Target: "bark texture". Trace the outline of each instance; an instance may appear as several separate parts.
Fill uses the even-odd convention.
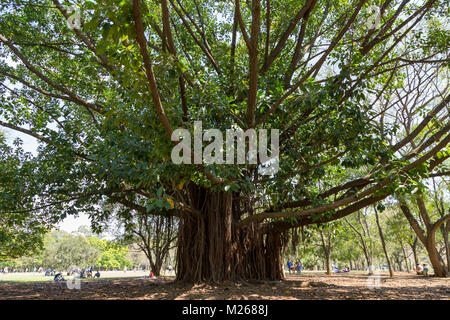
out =
[[[281,251],[282,246],[280,233],[272,233],[264,234],[258,225],[253,224],[240,228],[237,223],[241,215],[240,209],[241,205],[233,197],[233,193],[220,191],[214,192],[195,185],[189,185],[190,204],[195,206],[199,213],[198,215],[186,215],[180,220],[177,256],[177,280],[191,282],[213,281],[213,282],[255,279],[260,280],[279,280],[283,278]]]

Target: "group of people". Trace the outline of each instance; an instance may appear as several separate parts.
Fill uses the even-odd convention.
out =
[[[55,274],[54,277],[54,281],[65,281],[65,280],[61,272],[59,272]]]
[[[80,278],[86,278],[84,277],[92,278],[90,277],[98,278],[100,277],[100,273],[98,269],[95,274],[93,274],[94,270],[94,267],[92,266],[88,267],[87,270],[83,269],[82,269],[80,274]]]
[[[350,268],[349,268],[346,266],[345,266],[341,269],[340,269],[336,267],[334,269],[334,273],[343,273],[350,272]]]
[[[44,271],[43,267],[36,268],[38,267],[30,268],[18,268],[20,269],[12,268],[11,269],[7,266],[4,267],[0,267],[0,272],[1,274],[16,273],[25,273],[32,272],[36,273],[36,272],[40,273],[44,272]],[[50,271],[51,273],[51,270]]]
[[[287,264],[287,268],[290,274],[293,273],[298,272],[296,273],[300,274],[303,268],[303,266],[300,260],[298,258],[295,262],[295,263],[290,259],[288,259]]]
[[[51,270],[52,269],[46,269],[45,274],[45,276],[54,276],[56,274],[56,270],[55,269]]]
[[[98,269],[94,275],[93,273],[95,268],[91,267],[86,268],[88,269],[73,269],[68,272],[67,271],[67,276],[76,274],[80,279],[87,278],[92,278],[92,277],[96,278],[100,278],[100,273]],[[54,281],[65,281],[65,280],[61,272],[57,272],[54,270],[50,271],[49,268],[46,273],[46,275],[54,275]]]

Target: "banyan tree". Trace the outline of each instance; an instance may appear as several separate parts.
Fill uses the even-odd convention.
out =
[[[448,32],[445,28],[445,1],[289,0],[212,1],[208,0],[151,0],[42,1],[4,0],[0,5],[0,126],[9,134],[14,131],[35,138],[38,143],[37,152],[10,166],[2,166],[0,185],[0,214],[7,219],[38,216],[53,223],[73,214],[88,213],[94,223],[108,219],[110,212],[104,208],[116,204],[125,212],[176,217],[178,223],[177,279],[189,281],[214,281],[248,279],[279,279],[283,277],[281,255],[283,234],[293,228],[337,220],[394,195],[406,192],[430,175],[439,176],[449,154],[448,93]],[[172,150],[178,143],[173,135],[180,127],[192,133],[194,146],[194,122],[200,121],[204,130],[216,129],[224,133],[230,129],[268,133],[268,155],[277,148],[269,132],[279,130],[278,168],[272,172],[263,171],[272,165],[258,154],[256,162],[249,162],[250,134],[244,142],[245,163],[234,162],[212,163],[203,160],[177,164],[172,161]],[[401,108],[389,92],[404,85],[405,75],[414,67],[427,65],[431,71],[413,73],[417,80],[433,76],[435,81],[414,105],[414,113]],[[200,144],[203,153],[214,138],[200,134]],[[398,126],[399,116],[410,121],[409,131]],[[229,147],[223,142],[216,154],[226,153]],[[187,159],[195,158],[193,146]],[[22,153],[19,141],[14,147]]]

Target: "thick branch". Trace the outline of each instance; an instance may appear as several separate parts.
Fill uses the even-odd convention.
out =
[[[143,60],[147,78],[150,88],[152,97],[156,111],[161,122],[170,139],[173,131],[170,125],[162,105],[160,95],[157,87],[157,83],[153,72],[152,63],[148,52],[147,45],[147,41],[145,37],[144,30],[144,26],[142,20],[142,15],[141,11],[140,0],[133,0],[133,18],[135,23],[136,39],[137,43],[138,43]]]

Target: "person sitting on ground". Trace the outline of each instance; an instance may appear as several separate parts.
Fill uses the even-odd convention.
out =
[[[94,276],[96,278],[100,278],[100,271],[99,273],[98,269]]]
[[[420,264],[416,264],[416,271],[417,275],[423,275],[423,268]]]
[[[149,278],[152,279],[157,279],[153,272],[154,271],[150,271]]]
[[[54,281],[64,281],[65,279],[64,280],[63,276],[61,272],[57,273],[56,274],[54,277]]]

